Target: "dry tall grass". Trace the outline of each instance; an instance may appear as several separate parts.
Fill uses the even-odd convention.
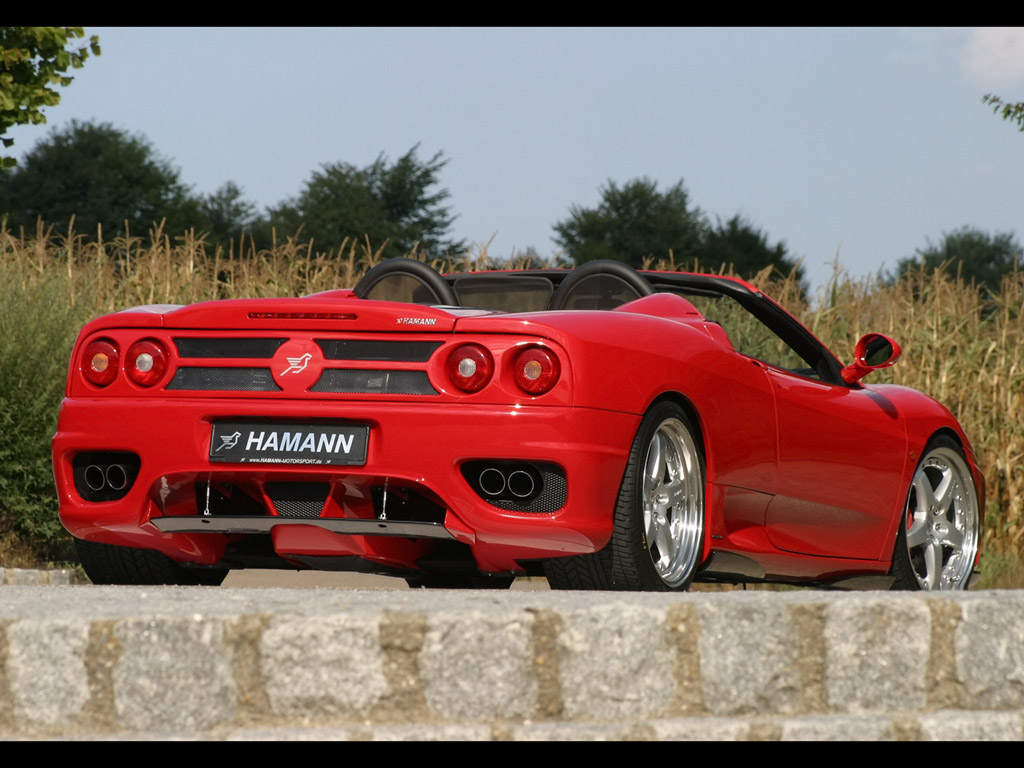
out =
[[[1024,552],[1024,420],[1019,416],[1024,402],[1024,368],[1019,357],[1024,335],[1024,273],[1007,276],[998,295],[986,298],[971,286],[941,274],[917,272],[891,285],[877,278],[853,279],[837,266],[829,285],[809,303],[795,279],[771,282],[764,273],[753,281],[794,313],[842,359],[848,358],[858,336],[871,330],[890,334],[902,344],[904,356],[895,368],[873,374],[868,381],[900,383],[927,392],[946,405],[962,423],[986,472],[988,504],[983,547],[1010,557]],[[264,252],[238,242],[227,251],[208,248],[202,237],[189,233],[175,238],[157,228],[143,237],[127,237],[100,243],[88,242],[72,232],[63,235],[41,231],[17,235],[0,226],[0,264],[4,279],[20,281],[23,287],[60,276],[64,298],[82,319],[135,305],[151,303],[190,303],[203,300],[258,296],[292,296],[354,285],[361,273],[380,260],[380,251],[367,242],[345,241],[336,250],[320,251],[289,238]],[[485,244],[459,258],[432,263],[440,270],[482,269],[492,265]],[[3,312],[46,313],[47,307],[4,307]],[[658,268],[676,268],[670,259],[653,265]],[[65,362],[73,338],[59,351]]]

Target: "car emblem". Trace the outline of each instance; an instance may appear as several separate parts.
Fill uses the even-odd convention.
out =
[[[242,434],[238,431],[237,431],[232,434],[228,435],[221,435],[220,437],[222,444],[214,450],[218,450],[217,451],[234,448]]]
[[[284,391],[295,393],[305,391],[316,383],[320,377],[324,367],[324,360],[322,350],[314,340],[306,338],[293,338],[279,348],[271,361],[272,375],[277,385]]]
[[[289,365],[281,373],[282,376],[289,373],[298,373],[304,371],[313,355],[306,353],[299,357],[290,357],[286,358]]]

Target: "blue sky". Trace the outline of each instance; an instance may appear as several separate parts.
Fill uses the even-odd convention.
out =
[[[197,193],[207,194],[231,180],[261,209],[295,196],[319,165],[341,161],[366,166],[382,153],[392,162],[418,143],[421,160],[442,151],[449,162],[439,177],[456,218],[452,234],[500,258],[531,247],[545,257],[557,254],[552,227],[575,206],[595,207],[603,184],[648,177],[663,190],[682,180],[693,204],[714,220],[740,214],[803,262],[813,289],[826,284],[835,260],[853,277],[872,276],[963,225],[1024,238],[1023,135],[980,102],[991,91],[1010,101],[1024,101],[1024,29],[963,28],[184,28],[85,27],[100,38],[103,53],[80,69],[44,125],[10,130],[15,158],[71,119],[100,121],[145,137]]]

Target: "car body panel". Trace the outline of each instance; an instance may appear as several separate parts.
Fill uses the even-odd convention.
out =
[[[301,298],[246,299],[138,307],[97,318],[83,328],[76,342],[52,450],[62,523],[77,539],[161,551],[175,562],[224,567],[326,567],[403,574],[427,573],[446,562],[454,545],[477,572],[522,574],[544,559],[597,553],[608,545],[630,449],[645,414],[662,401],[676,402],[696,425],[706,468],[706,524],[700,577],[820,583],[887,572],[908,490],[921,453],[935,434],[950,434],[964,449],[984,508],[983,479],[966,436],[949,411],[922,393],[903,387],[843,382],[838,359],[780,306],[743,281],[715,276],[643,272],[655,291],[607,309],[541,310],[522,312],[377,300],[344,288]],[[106,385],[88,381],[83,352],[98,339],[114,345],[123,356],[140,340],[156,341],[166,352],[166,370],[155,384],[140,385],[122,373]],[[721,323],[696,305],[706,297],[734,299],[805,362],[788,369],[733,346],[741,339],[731,314]],[[533,348],[554,356],[561,367],[555,385],[538,396],[525,391],[512,373],[521,353]],[[477,392],[462,389],[452,374],[453,356],[468,344],[486,349],[495,372]],[[495,287],[524,273],[557,297],[564,270],[448,275],[450,285]],[[350,457],[276,453],[279,441],[333,446],[365,436],[365,450]],[[246,445],[227,462],[216,452],[232,439],[235,424]],[[105,487],[108,472],[128,474],[127,489]],[[503,489],[492,497],[482,478],[497,470]],[[520,498],[511,492],[511,477],[526,478],[531,489]],[[305,502],[320,510],[304,517]]]

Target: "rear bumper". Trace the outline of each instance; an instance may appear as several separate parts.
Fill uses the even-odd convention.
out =
[[[223,558],[226,545],[245,536],[268,534],[280,555],[333,556],[357,555],[397,569],[413,568],[438,539],[453,539],[469,546],[480,569],[487,571],[517,570],[516,560],[593,552],[603,547],[610,538],[615,501],[639,416],[585,408],[377,402],[253,402],[243,398],[198,400],[115,400],[65,398],[52,447],[61,523],[77,538],[159,550],[178,561],[213,565]],[[269,423],[324,420],[368,425],[366,463],[359,466],[211,463],[209,457],[212,423],[224,419],[260,419]],[[482,460],[539,462],[560,468],[565,477],[564,504],[552,511],[517,512],[491,504],[468,482],[462,471],[464,463]],[[87,501],[75,487],[75,456],[105,453],[137,455],[139,470],[121,499]],[[278,512],[267,493],[267,483],[316,482],[330,489],[318,519],[275,521]],[[202,492],[206,486],[215,494],[234,487],[262,506],[249,520],[219,518],[203,523]],[[380,502],[382,493],[411,494],[439,512],[436,520],[396,520]]]

